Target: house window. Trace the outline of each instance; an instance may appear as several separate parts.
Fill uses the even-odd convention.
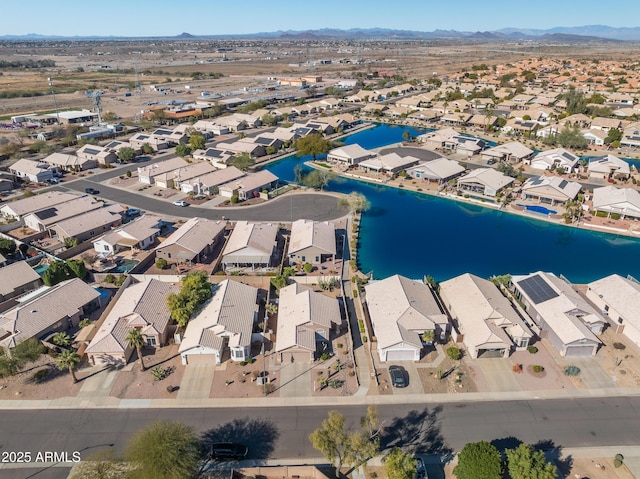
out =
[[[167,256],[170,260],[172,257],[171,253],[167,253]]]
[[[516,347],[521,348],[527,347],[529,343],[529,338],[515,338],[515,341]]]
[[[146,340],[147,346],[155,347],[157,345],[155,337],[147,337]]]
[[[306,257],[305,256],[301,256],[301,261],[304,262],[306,261]]]
[[[233,359],[237,359],[242,360],[244,359],[244,351],[240,350],[232,349],[231,352]]]
[[[320,262],[320,257],[318,256],[315,257],[315,262],[318,263],[316,262]]]
[[[104,245],[104,249],[105,251],[109,251],[109,247],[108,245]]]

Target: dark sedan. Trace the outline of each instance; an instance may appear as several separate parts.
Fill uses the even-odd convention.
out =
[[[407,387],[408,383],[408,374],[406,370],[401,366],[394,365],[389,367],[389,372],[391,379],[392,385],[393,387],[402,388]]]

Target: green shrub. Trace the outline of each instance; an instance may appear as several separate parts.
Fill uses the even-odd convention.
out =
[[[325,361],[331,358],[329,354],[325,352],[326,353],[322,353],[321,357],[320,355],[320,360]]]
[[[357,289],[353,289],[352,292],[353,297],[356,298],[358,297],[358,291]]]
[[[112,274],[107,274],[104,279],[104,281],[105,283],[114,284],[116,280],[115,276]]]
[[[620,214],[616,213],[611,213],[610,216],[611,219],[615,220],[619,220],[621,216]]]
[[[305,263],[303,267],[304,272],[307,273],[307,274],[312,272],[314,268],[312,264],[310,263]]]
[[[239,362],[240,366],[242,366],[243,367],[247,365],[247,361],[241,361]]]
[[[126,173],[125,172],[127,178],[129,178],[133,175],[132,174],[130,170],[127,170]]]
[[[83,328],[91,324],[93,322],[89,319],[87,318],[83,318],[79,323],[79,327],[82,328]]]
[[[124,274],[120,274],[116,280],[115,280],[114,284],[119,287],[122,286],[122,285],[126,279],[126,277]]]
[[[532,368],[533,372],[538,373],[539,373],[543,372],[545,368],[541,365],[533,365]]]
[[[566,366],[563,371],[565,375],[570,376],[578,376],[580,373],[580,368],[576,366],[572,365],[568,366]]]
[[[538,348],[534,346],[528,346],[527,351],[531,354],[536,354],[538,352]]]
[[[361,319],[358,320],[359,331],[362,333],[366,332],[365,331],[364,321]]]
[[[168,267],[168,263],[165,258],[160,258],[156,260],[155,265],[157,269],[163,270],[167,268]]]
[[[168,371],[164,368],[161,366],[157,366],[151,369],[151,374],[155,382],[156,381],[160,381],[164,379],[168,376]]]
[[[239,197],[237,195],[233,195],[230,199],[231,204],[237,204],[239,200]]]
[[[446,353],[448,357],[452,360],[458,360],[461,358],[462,354],[461,350],[454,346],[450,346],[452,347],[447,348]]]
[[[247,363],[250,364],[251,364],[255,363],[256,359],[254,357],[250,357],[247,359]]]

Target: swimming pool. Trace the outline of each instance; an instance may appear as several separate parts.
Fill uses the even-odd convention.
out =
[[[48,263],[47,265],[40,265],[33,268],[41,277],[44,273],[49,267]]]
[[[132,259],[125,259],[120,262],[113,268],[107,271],[110,273],[126,273],[133,269],[140,261]]]
[[[555,214],[553,215],[557,214],[557,210],[552,210],[542,206],[538,205],[531,205],[517,204],[517,206],[520,206],[525,208],[526,210],[531,211],[535,213],[546,215]]]

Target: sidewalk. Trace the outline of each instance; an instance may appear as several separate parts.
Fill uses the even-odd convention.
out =
[[[360,395],[327,397],[282,397],[238,398],[231,401],[225,398],[200,398],[194,399],[177,397],[173,399],[120,399],[112,397],[99,400],[91,398],[70,397],[48,400],[0,400],[0,410],[36,409],[123,409],[144,407],[149,408],[204,408],[267,407],[341,406],[360,406],[394,404],[414,404],[425,403],[434,404],[488,401],[520,401],[546,399],[599,398],[633,396],[640,396],[640,388],[607,388],[591,390],[555,390],[499,392],[482,392],[451,394],[402,394],[367,396]]]

